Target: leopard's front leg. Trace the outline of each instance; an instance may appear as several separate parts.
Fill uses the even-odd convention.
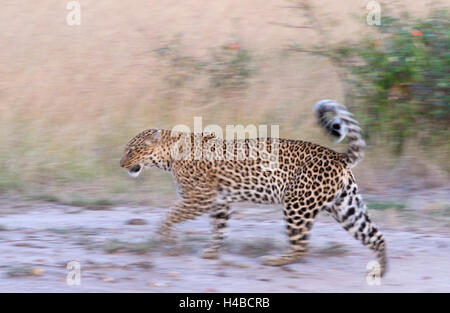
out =
[[[230,212],[228,203],[217,203],[212,206],[211,215],[211,219],[213,230],[213,237],[208,248],[205,249],[203,253],[203,258],[210,259],[218,259],[218,254],[219,248],[222,246],[225,235],[226,227]]]
[[[202,201],[198,199],[185,199],[178,202],[177,203],[174,208],[170,211],[165,220],[159,229],[158,232],[162,240],[170,242],[175,242],[175,237],[172,233],[172,229],[175,224],[195,218],[203,214],[208,211],[211,207],[212,201],[206,200]]]

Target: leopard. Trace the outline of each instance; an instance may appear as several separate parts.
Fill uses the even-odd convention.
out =
[[[320,125],[332,136],[337,137],[337,143],[347,138],[347,148],[345,152],[338,152],[324,146],[303,140],[268,137],[223,139],[213,133],[195,133],[153,128],[142,131],[126,145],[119,165],[135,178],[145,169],[155,167],[171,173],[175,182],[178,199],[169,212],[158,230],[160,236],[170,242],[174,240],[173,229],[176,224],[193,219],[208,213],[211,219],[212,235],[202,257],[208,259],[217,259],[225,238],[227,225],[231,214],[230,204],[238,202],[281,205],[289,242],[289,250],[280,255],[261,256],[262,263],[269,266],[280,266],[296,262],[307,255],[309,236],[319,212],[327,212],[347,231],[364,245],[370,248],[376,254],[379,270],[379,276],[383,276],[387,268],[386,245],[385,237],[369,216],[367,207],[358,188],[352,170],[363,158],[366,145],[359,123],[344,105],[334,100],[327,99],[316,102],[315,114]],[[206,149],[195,148],[195,144]]]

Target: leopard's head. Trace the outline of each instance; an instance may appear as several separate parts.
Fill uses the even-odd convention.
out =
[[[126,145],[123,156],[120,162],[120,166],[128,171],[129,175],[136,178],[141,172],[145,168],[156,166],[160,168],[167,169],[170,165],[170,161],[167,156],[166,149],[164,142],[163,130],[157,129],[151,129],[141,132],[136,136]]]

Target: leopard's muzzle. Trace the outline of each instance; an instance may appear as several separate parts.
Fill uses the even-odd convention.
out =
[[[142,169],[142,166],[138,164],[139,165],[134,165],[128,172],[130,176],[135,177],[137,177],[140,173]]]

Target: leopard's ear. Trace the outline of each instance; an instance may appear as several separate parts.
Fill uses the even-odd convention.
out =
[[[161,129],[159,129],[157,130],[151,134],[147,136],[146,140],[145,138],[145,143],[148,145],[152,145],[156,144],[160,140],[162,136],[162,132]]]

